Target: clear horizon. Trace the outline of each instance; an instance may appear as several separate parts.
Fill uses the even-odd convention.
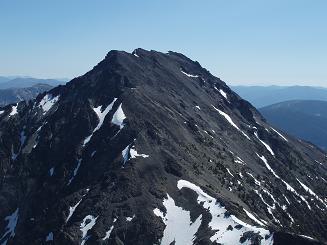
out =
[[[0,61],[0,76],[19,75],[41,78],[72,78],[84,74],[104,58],[107,52],[113,49],[124,50],[130,52],[138,47],[166,52],[170,50],[183,53],[192,59],[198,61],[213,74],[223,80],[229,85],[299,85],[327,87],[327,35],[326,31],[327,17],[325,13],[327,2],[320,0],[314,2],[290,0],[286,2],[280,0],[263,2],[258,0],[228,2],[209,0],[205,2],[199,2],[195,0],[164,1],[160,2],[147,0],[140,2],[95,0],[91,2],[82,2],[77,0],[49,2],[34,0],[24,2],[17,0],[3,0],[0,6],[0,26],[2,43],[0,50],[2,57]]]

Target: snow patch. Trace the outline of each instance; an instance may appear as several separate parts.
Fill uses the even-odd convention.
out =
[[[202,217],[202,214],[196,219],[194,223],[191,223],[190,212],[185,210],[182,208],[175,205],[175,201],[167,193],[167,199],[163,199],[163,204],[166,210],[165,214],[157,208],[153,210],[154,214],[162,219],[162,220],[166,226],[164,232],[163,237],[160,244],[163,245],[170,245],[173,241],[177,245],[188,244],[192,244],[195,237],[195,234],[200,226]]]
[[[275,201],[275,199],[272,200],[274,201],[273,205],[268,204],[264,199],[262,195],[258,190],[254,190],[254,191],[260,198],[263,203],[267,206],[267,210],[268,212],[272,217],[276,223],[280,224],[280,222],[274,215],[272,211],[273,210],[277,209],[276,208]]]
[[[125,165],[125,164],[130,158],[134,158],[138,157],[147,158],[150,156],[145,154],[140,154],[136,151],[135,146],[131,147],[129,144],[127,147],[126,146],[122,152],[123,161],[123,165]]]
[[[105,237],[102,238],[102,240],[105,240],[110,238],[110,235],[112,231],[114,228],[114,224],[117,220],[116,217],[113,221],[113,224],[106,233]]]
[[[265,226],[265,224],[254,216],[254,215],[245,209],[243,207],[244,212],[246,213],[249,218],[258,224],[262,226]]]
[[[187,188],[192,190],[196,192],[198,196],[197,202],[210,212],[212,218],[208,226],[216,233],[209,239],[213,242],[224,244],[239,244],[239,239],[244,233],[248,231],[252,231],[259,234],[263,237],[261,244],[273,244],[273,237],[269,230],[252,226],[240,220],[233,215],[229,216],[224,215],[227,211],[217,200],[206,193],[199,187],[192,183],[188,181],[184,180],[179,180],[177,184],[178,189]],[[244,226],[239,229],[234,228],[238,224]],[[234,229],[232,231],[226,229],[231,225]]]
[[[298,235],[304,238],[310,239],[311,240],[315,240],[315,239],[309,236],[305,235]]]
[[[129,151],[130,145],[128,145],[122,152],[123,161],[123,165],[125,165],[125,164],[129,159]]]
[[[232,176],[233,178],[234,176],[229,169],[229,168],[226,167],[228,174]]]
[[[83,199],[81,199],[81,200],[77,202],[74,206],[70,207],[69,208],[69,214],[66,219],[66,223],[69,221],[76,209],[79,205]]]
[[[181,73],[182,73],[187,76],[193,78],[197,78],[200,76],[198,75],[194,75],[187,73],[181,69]]]
[[[261,186],[261,182],[254,177],[251,173],[247,172],[247,174],[253,178],[255,182],[256,185]]]
[[[14,152],[14,147],[12,144],[11,153],[11,157],[13,161],[15,161],[18,155],[19,155],[26,140],[26,138],[24,130],[23,129],[20,133],[20,144],[19,149],[17,153]],[[25,129],[25,126],[24,127]]]
[[[18,155],[19,154],[15,154],[14,150],[14,146],[12,144],[11,151],[11,158],[14,162],[15,161]]]
[[[323,163],[316,160],[315,161],[315,162],[323,166]]]
[[[260,156],[257,152],[256,154],[264,163],[266,167],[276,178],[280,179],[280,178],[270,166],[268,163],[267,158],[266,160],[265,156]]]
[[[12,109],[9,115],[9,117],[16,115],[18,113],[17,109],[18,105],[18,102],[17,104],[12,106]]]
[[[54,172],[54,167],[52,167],[49,171],[49,175],[52,176],[53,176]]]
[[[46,242],[51,241],[53,241],[53,236],[54,238],[53,233],[54,232],[50,232],[47,236],[46,238]]]
[[[73,172],[73,176],[69,179],[69,181],[67,185],[70,185],[74,178],[76,176],[81,164],[82,159],[78,159],[77,164],[77,166],[75,168]]]
[[[257,138],[266,148],[270,153],[271,155],[275,156],[274,152],[273,151],[269,145],[260,139],[257,133],[258,132],[254,132],[254,134]]]
[[[285,137],[280,133],[276,130],[274,128],[270,127],[273,131],[279,135],[284,141],[288,142],[289,141],[285,138],[287,137]]]
[[[288,204],[289,206],[291,204],[287,197],[283,194],[283,196]]]
[[[230,116],[224,112],[220,110],[214,106],[212,105],[213,108],[221,115],[235,128],[239,131],[249,140],[251,140],[248,135],[243,132],[232,120]]]
[[[207,135],[213,139],[214,137],[207,132],[209,131],[203,130]]]
[[[19,213],[19,208],[17,208],[12,214],[4,218],[4,220],[8,222],[8,223],[5,229],[5,233],[3,235],[0,239],[0,241],[4,241],[3,242],[2,244],[6,245],[9,239],[14,237],[15,235],[15,229],[18,221]]]
[[[26,140],[26,136],[24,131],[23,129],[20,133],[20,146],[22,147],[24,144]]]
[[[89,136],[84,140],[83,145],[84,146],[89,142],[95,132],[100,129],[103,123],[106,116],[111,110],[113,106],[113,105],[117,99],[118,98],[114,98],[114,100],[103,110],[102,111],[102,106],[100,106],[92,108],[93,110],[96,114],[99,120],[98,124],[97,125]]]
[[[313,196],[320,202],[326,207],[324,208],[327,208],[327,204],[313,191],[307,186],[304,184],[298,179],[297,180],[305,191],[309,193],[309,194]]]
[[[116,125],[120,127],[120,131],[124,126],[123,122],[126,117],[124,113],[122,108],[122,104],[120,104],[118,108],[114,114],[111,122]]]
[[[227,95],[227,93],[221,89],[220,88],[219,93],[227,100],[228,100]]]
[[[146,158],[150,157],[148,156],[150,155],[142,154],[138,154],[138,151],[137,153],[136,149],[133,148],[134,146],[130,149],[130,154],[131,158],[141,157]]]
[[[242,165],[246,165],[246,163],[239,157],[237,155],[235,160],[234,158],[234,162]]]
[[[126,221],[129,222],[131,222],[135,217],[135,215],[131,216],[133,217],[126,217]]]
[[[276,178],[281,180],[286,187],[288,191],[292,192],[294,194],[302,200],[307,206],[310,211],[311,209],[311,207],[304,197],[302,195],[298,194],[298,192],[291,186],[285,181],[277,175],[273,169],[271,168],[266,159],[264,156],[259,156],[257,152],[256,154],[265,164],[267,168]]]
[[[43,110],[43,114],[44,114],[49,111],[52,107],[59,99],[59,95],[55,97],[54,97],[50,94],[46,94],[39,103],[38,106]]]
[[[82,233],[82,240],[81,245],[84,245],[86,241],[91,237],[89,236],[87,236],[88,231],[92,229],[95,224],[98,217],[95,217],[91,215],[87,215],[83,220],[83,221],[80,225],[80,229]]]
[[[134,56],[139,58],[139,57],[136,52],[135,50],[133,53]]]

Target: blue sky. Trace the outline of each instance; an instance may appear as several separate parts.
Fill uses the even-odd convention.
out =
[[[318,86],[327,86],[327,1],[319,0],[310,1],[296,0],[223,0],[145,0],[141,1],[125,0],[58,0],[54,1],[36,0],[0,0],[0,75],[24,75],[47,78],[71,78],[85,73],[101,60],[109,50],[114,49],[130,51],[138,47],[166,52],[170,50],[181,52],[200,63],[214,74],[230,84],[304,84]]]

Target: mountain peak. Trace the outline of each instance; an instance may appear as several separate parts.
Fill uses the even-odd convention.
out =
[[[326,154],[315,147],[276,130],[265,122],[258,111],[227,87],[225,83],[212,75],[199,64],[178,53],[164,53],[136,49],[131,53],[110,50],[105,59],[84,75],[74,79],[66,85],[54,88],[29,103],[10,105],[0,112],[0,180],[0,242],[41,244],[50,239],[59,244],[116,244],[171,244],[214,244],[218,243],[235,244],[246,242],[254,244],[268,244],[274,241],[305,243],[309,240],[298,235],[310,236],[326,242],[326,228],[322,225],[326,218],[326,170]]]

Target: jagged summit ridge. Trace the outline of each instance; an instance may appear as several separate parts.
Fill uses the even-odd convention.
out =
[[[60,86],[38,96],[35,100],[2,108],[0,114],[0,178],[0,242],[11,244],[41,244],[45,243],[64,244],[164,244],[175,240],[177,244],[209,244],[222,242],[228,244],[242,243],[265,244],[287,242],[303,243],[313,241],[298,236],[305,235],[326,242],[324,222],[326,218],[326,154],[313,146],[293,138],[271,127],[253,107],[228,88],[226,84],[212,75],[197,63],[178,53],[164,53],[137,49],[131,53],[116,51],[109,52],[105,59],[84,75],[74,79],[64,86]],[[177,220],[185,232],[180,233],[174,225]]]

